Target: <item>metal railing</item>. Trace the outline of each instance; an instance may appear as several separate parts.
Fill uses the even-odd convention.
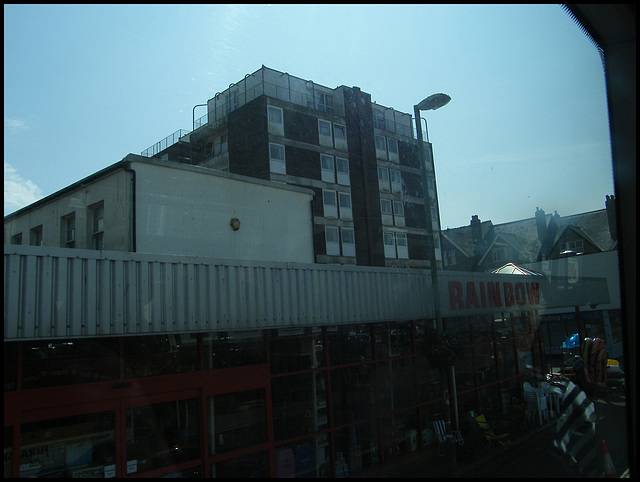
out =
[[[190,133],[192,131],[180,129],[171,134],[160,141],[141,152],[141,155],[145,157],[152,157],[168,147],[178,142],[180,138]]]

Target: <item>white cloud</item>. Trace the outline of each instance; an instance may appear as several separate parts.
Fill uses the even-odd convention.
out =
[[[12,134],[16,134],[20,133],[29,129],[29,125],[27,121],[19,119],[12,119],[4,118],[4,125],[7,130]]]
[[[9,214],[38,200],[43,197],[40,188],[31,181],[20,176],[14,168],[6,162],[4,162],[4,215]]]

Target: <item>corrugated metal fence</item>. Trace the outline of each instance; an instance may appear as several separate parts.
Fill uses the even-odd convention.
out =
[[[429,271],[383,268],[287,263],[236,262],[229,260],[41,247],[4,245],[4,341],[16,340],[124,335],[322,325],[393,320],[401,321],[434,316]]]

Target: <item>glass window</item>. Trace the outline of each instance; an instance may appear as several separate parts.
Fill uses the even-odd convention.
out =
[[[100,250],[104,249],[104,206],[102,202],[90,208],[92,219],[92,229],[91,233],[92,237],[92,248]]]
[[[355,325],[340,325],[327,329],[327,335],[330,365],[334,366],[363,361],[372,360],[372,349],[370,331],[370,325],[364,324],[359,324]]]
[[[211,467],[211,477],[216,478],[269,478],[269,455],[267,451],[261,451],[244,455],[215,463]]]
[[[269,346],[271,373],[281,373],[301,371],[325,366],[323,341],[321,332],[319,328],[294,328],[288,329],[271,330],[269,338]],[[335,241],[337,244],[337,236]]]
[[[335,191],[327,190],[323,190],[323,197],[324,217],[332,217],[337,218],[338,216],[337,204],[336,193]]]
[[[392,214],[392,203],[390,200],[386,199],[381,199],[380,202],[381,213],[383,214],[390,215]]]
[[[130,378],[163,375],[195,371],[199,369],[199,363],[197,337],[184,334],[170,334],[168,335],[158,335],[127,337],[123,338],[124,374],[125,378]]]
[[[340,255],[340,245],[339,240],[338,227],[332,226],[325,226],[325,236],[326,250],[326,254],[336,256]]]
[[[62,247],[71,248],[75,248],[76,241],[75,226],[75,214],[71,214],[62,218]]]
[[[281,108],[269,105],[268,108],[268,130],[270,134],[281,136],[285,136],[284,135],[283,110]]]
[[[339,192],[338,195],[339,206],[339,210],[340,218],[349,220],[353,219],[351,201],[351,194],[349,193]]]
[[[327,427],[328,420],[326,402],[326,396],[327,382],[324,374],[310,372],[302,374],[274,377],[271,382],[274,435],[275,441],[281,441],[321,430]]]
[[[115,412],[109,411],[22,424],[20,438],[20,477],[40,477],[99,478],[116,477]]]
[[[266,351],[264,338],[261,330],[254,330],[252,331],[233,331],[227,332],[223,331],[210,333],[204,336],[203,341],[204,365],[204,369],[212,369],[229,368],[266,363]]]
[[[3,470],[4,478],[8,478],[11,477],[12,468],[13,436],[13,427],[9,426],[10,427],[4,427],[4,459]],[[6,380],[5,385],[6,387]]]
[[[223,453],[267,442],[266,399],[265,389],[258,389],[208,397],[208,418],[211,425],[209,429],[209,448],[212,455]]]
[[[47,387],[114,380],[119,378],[119,344],[116,338],[55,340],[45,341],[23,341],[23,356],[22,387],[26,389]]]
[[[21,245],[22,243],[22,233],[18,233],[18,234],[12,236],[11,239],[11,244],[16,245]]]
[[[389,176],[389,170],[386,168],[378,167],[378,173],[379,189],[382,191],[386,191],[386,192],[390,191]]]
[[[375,422],[366,422],[342,429],[336,431],[335,436],[336,470],[336,477],[343,478],[358,474],[365,470],[372,468],[381,463],[381,451],[378,442],[380,440]]]
[[[336,179],[335,178],[334,159],[333,156],[322,154],[320,155],[321,163],[321,177],[322,181],[330,183],[335,183]]]
[[[295,477],[296,478],[327,478],[331,477],[330,457],[330,438],[328,433],[324,433],[316,436],[277,446],[275,450],[276,468],[276,477],[281,478]]]
[[[320,136],[327,136],[331,137],[331,123],[327,121],[320,119],[318,122]]]
[[[270,160],[270,171],[273,173],[282,174],[286,174],[286,169],[285,150],[284,146],[280,144],[271,143],[269,144]]]
[[[349,161],[346,159],[337,157],[336,162],[337,180],[338,184],[346,185],[350,185],[350,180]]]
[[[35,246],[42,246],[43,236],[43,229],[42,225],[39,226],[31,229],[30,232],[30,245]]]
[[[282,109],[274,106],[268,106],[268,118],[269,122],[279,123],[283,123],[283,114]]]
[[[350,228],[341,227],[342,245],[342,252],[343,256],[351,256],[351,257],[355,256],[355,247],[354,230]]]
[[[137,474],[164,467],[175,465],[197,459],[201,457],[200,438],[200,420],[197,399],[178,400],[142,406],[128,407],[126,411],[126,434],[127,474]]]
[[[380,401],[381,392],[376,387],[375,365],[362,363],[354,366],[332,369],[330,373],[331,385],[331,396],[334,425],[341,425],[366,419],[374,415],[376,404]]]

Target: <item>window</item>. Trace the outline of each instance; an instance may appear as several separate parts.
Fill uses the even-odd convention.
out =
[[[398,194],[402,194],[402,180],[400,171],[392,169],[389,170],[391,188],[391,192]]]
[[[264,389],[254,390],[214,396],[208,398],[209,419],[211,424],[209,449],[212,455],[228,452],[267,442],[266,398]]]
[[[400,233],[396,233],[396,240],[397,256],[398,258],[407,259],[409,258],[407,239],[406,234]]]
[[[273,173],[282,174],[286,174],[285,147],[281,144],[269,143],[270,163],[270,171]]]
[[[131,407],[126,410],[126,436],[127,474],[141,473],[167,466],[179,464],[200,458],[200,427],[199,406],[198,399],[181,400]]]
[[[567,251],[574,251],[577,253],[583,253],[584,251],[584,244],[583,240],[577,240],[573,241],[570,241],[562,243],[560,243],[560,252]]]
[[[349,186],[350,185],[350,181],[349,160],[342,158],[336,158],[336,166],[337,180],[338,184]]]
[[[324,120],[320,119],[318,120],[319,140],[319,144],[324,147],[333,148],[333,138],[332,133],[331,122]]]
[[[316,106],[317,110],[331,114],[333,113],[333,97],[328,94],[320,92],[316,92]]]
[[[30,229],[30,245],[35,246],[42,246],[43,238],[43,228],[41,224],[40,226]]]
[[[399,161],[398,147],[398,143],[396,139],[387,138],[388,151],[389,159],[390,161],[398,163]]]
[[[394,223],[396,226],[403,227],[405,226],[404,209],[404,204],[400,201],[393,201],[393,205]]]
[[[385,116],[383,111],[375,110],[374,108],[373,113],[373,124],[374,128],[377,128],[386,130],[386,123]]]
[[[375,140],[376,154],[379,159],[382,159],[387,160],[387,155],[386,140],[385,136],[375,135]]]
[[[116,475],[115,411],[93,413],[22,424],[20,436],[20,477],[37,478],[61,477],[78,478],[110,478]]]
[[[19,233],[11,237],[11,244],[17,245],[21,245],[22,243],[22,233]]]
[[[75,248],[76,243],[75,222],[75,212],[62,218],[61,226],[62,232],[62,247],[71,248]]]
[[[342,248],[342,252],[343,256],[355,257],[355,245],[354,230],[351,228],[342,227],[341,230]]]
[[[323,190],[323,199],[324,217],[330,217],[337,218],[338,216],[336,195],[336,191],[327,190]]]
[[[338,124],[334,124],[334,132],[335,148],[338,150],[347,151],[347,147],[346,126]]]
[[[91,234],[92,238],[93,249],[101,250],[104,249],[104,207],[103,203],[99,203],[90,209],[92,220],[92,230]]]
[[[497,247],[492,250],[491,255],[492,257],[492,261],[496,262],[505,260],[506,258],[506,251],[505,247]]]
[[[321,177],[322,181],[331,183],[335,183],[335,177],[334,160],[333,156],[331,156],[324,154],[320,154],[321,162]]]
[[[392,202],[387,199],[380,199],[380,205],[382,220],[382,225],[393,225],[393,221]]]
[[[351,195],[348,193],[339,192],[338,194],[339,210],[341,219],[345,219],[352,220],[353,218],[352,214]]]
[[[390,232],[383,232],[383,238],[385,258],[396,258],[396,253],[395,238],[394,233]]]
[[[281,108],[269,105],[267,106],[268,114],[268,129],[269,133],[280,136],[284,136],[283,109]]]
[[[326,255],[332,255],[336,256],[340,255],[340,248],[338,227],[332,226],[325,226],[325,231]]]
[[[390,189],[389,176],[389,172],[388,168],[378,167],[378,173],[379,187],[380,191],[390,192]]]

